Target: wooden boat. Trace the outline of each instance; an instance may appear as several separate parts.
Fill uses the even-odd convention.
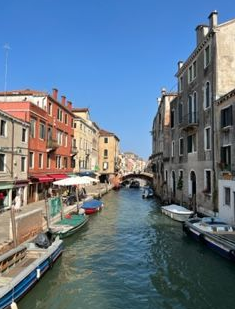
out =
[[[149,187],[145,187],[142,195],[142,198],[150,198],[154,196],[154,194],[153,189]]]
[[[43,234],[38,235],[43,239],[43,242],[39,243],[36,238],[35,241],[20,245],[16,248],[9,251],[0,257],[0,309],[10,308],[17,308],[16,302],[24,296],[40,279],[52,266],[63,251],[62,242],[58,237],[52,242]]]
[[[87,201],[82,204],[81,208],[84,209],[86,214],[91,214],[95,213],[99,211],[103,208],[104,205],[102,201],[101,200],[93,199],[88,201]]]
[[[88,221],[88,216],[87,216],[84,214],[71,214],[67,215],[61,220],[50,226],[50,229],[54,235],[58,235],[61,239],[68,237],[76,232],[85,225]]]
[[[194,239],[203,243],[224,257],[235,262],[235,226],[230,225],[218,218],[212,217],[196,218],[198,217],[189,219],[183,223],[183,231]]]
[[[191,211],[184,207],[179,205],[172,204],[170,205],[161,207],[162,213],[168,216],[174,220],[182,222],[186,221],[189,217],[193,215],[193,211]]]

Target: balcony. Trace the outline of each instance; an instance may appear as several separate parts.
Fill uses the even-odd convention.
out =
[[[76,146],[72,146],[70,151],[71,155],[72,156],[76,155],[78,152],[78,148]]]
[[[53,139],[49,139],[48,141],[47,139],[47,146],[46,144],[47,152],[55,151],[59,146],[57,140]]]
[[[182,129],[186,131],[195,130],[198,126],[199,122],[198,119],[198,112],[193,112],[191,113],[190,113],[184,116],[182,120],[181,127],[184,128]]]

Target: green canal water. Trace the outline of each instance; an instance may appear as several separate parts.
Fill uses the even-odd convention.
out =
[[[230,309],[235,308],[235,265],[219,256],[213,252],[183,235],[181,224],[161,214],[159,205],[156,200],[143,200],[139,189],[123,189],[118,192],[111,192],[102,197],[106,207],[99,213],[91,216],[87,226],[71,237],[65,240],[65,250],[62,256],[53,267],[41,280],[18,304],[18,309],[139,309],[151,308],[166,309]]]

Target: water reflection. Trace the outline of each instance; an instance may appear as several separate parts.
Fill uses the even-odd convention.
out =
[[[161,214],[157,201],[142,199],[140,190],[124,189],[118,192],[112,192],[103,197],[105,207],[101,212],[91,217],[87,226],[81,231],[65,241],[65,251],[61,259],[55,265],[52,271],[48,272],[41,281],[19,304],[19,308],[62,309],[87,308],[101,309],[126,308],[130,309],[161,308],[193,309],[224,308],[229,309],[234,307],[234,300],[235,266],[182,234],[182,225]]]

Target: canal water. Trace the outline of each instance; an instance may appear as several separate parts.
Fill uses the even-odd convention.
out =
[[[113,191],[102,197],[106,207],[99,213],[91,216],[87,226],[82,230],[65,241],[65,250],[62,256],[53,267],[41,280],[18,304],[18,309],[133,309],[142,309],[149,308],[167,309],[171,308],[178,309],[231,309],[235,307],[235,265],[219,256],[213,252],[183,235],[181,224],[161,214],[159,205],[156,200],[148,200],[142,199],[140,190],[126,188],[117,192]]]

